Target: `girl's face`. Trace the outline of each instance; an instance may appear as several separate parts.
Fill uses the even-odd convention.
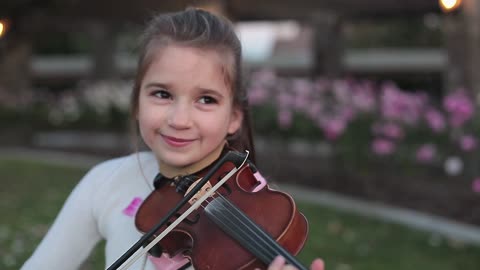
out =
[[[153,60],[144,76],[139,94],[139,100],[138,119],[140,132],[145,142],[156,155],[162,174],[171,177],[179,174],[192,173],[205,167],[214,161],[221,153],[228,133],[235,133],[240,127],[243,116],[241,110],[233,107],[233,94],[230,86],[226,84],[224,66],[226,58],[215,51],[174,45],[169,45],[153,55]]]

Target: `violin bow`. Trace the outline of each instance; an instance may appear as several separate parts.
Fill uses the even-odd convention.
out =
[[[167,213],[150,231],[145,234],[128,250],[111,265],[106,270],[127,269],[140,258],[143,256],[172,230],[192,212],[196,209],[220,187],[245,164],[248,158],[249,152],[247,149],[244,153],[230,151],[221,158],[208,172],[191,191],[186,194],[178,204]],[[202,196],[197,200],[179,217],[173,222],[161,233],[152,240],[144,247],[144,244],[150,240],[159,229],[163,226],[187,203],[193,198],[210,179],[217,170],[226,162],[231,162],[236,166]]]

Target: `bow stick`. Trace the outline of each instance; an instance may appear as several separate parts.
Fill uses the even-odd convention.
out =
[[[184,196],[182,200],[163,217],[150,231],[145,234],[128,250],[110,266],[106,270],[127,269],[136,261],[143,256],[192,212],[196,209],[233,175],[244,165],[247,160],[249,153],[247,150],[244,154],[232,151],[230,151],[220,159],[208,172],[193,189]],[[217,170],[226,162],[232,162],[235,166],[232,170],[219,181],[192,205],[179,217],[161,233],[152,240],[144,247],[144,244],[163,226],[194,196],[198,193],[201,189],[210,179]]]

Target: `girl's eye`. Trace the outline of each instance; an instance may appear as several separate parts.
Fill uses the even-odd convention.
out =
[[[156,91],[155,91],[151,94],[153,95],[160,98],[165,99],[167,99],[171,98],[171,94],[165,90],[158,90]]]
[[[210,96],[202,96],[199,101],[200,103],[205,104],[214,104],[218,103],[216,99]]]

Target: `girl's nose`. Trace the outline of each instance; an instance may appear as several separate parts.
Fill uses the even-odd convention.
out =
[[[170,126],[176,129],[186,129],[190,127],[191,125],[191,112],[189,107],[185,104],[179,102],[174,104],[171,106],[168,117],[168,121],[167,121]]]

